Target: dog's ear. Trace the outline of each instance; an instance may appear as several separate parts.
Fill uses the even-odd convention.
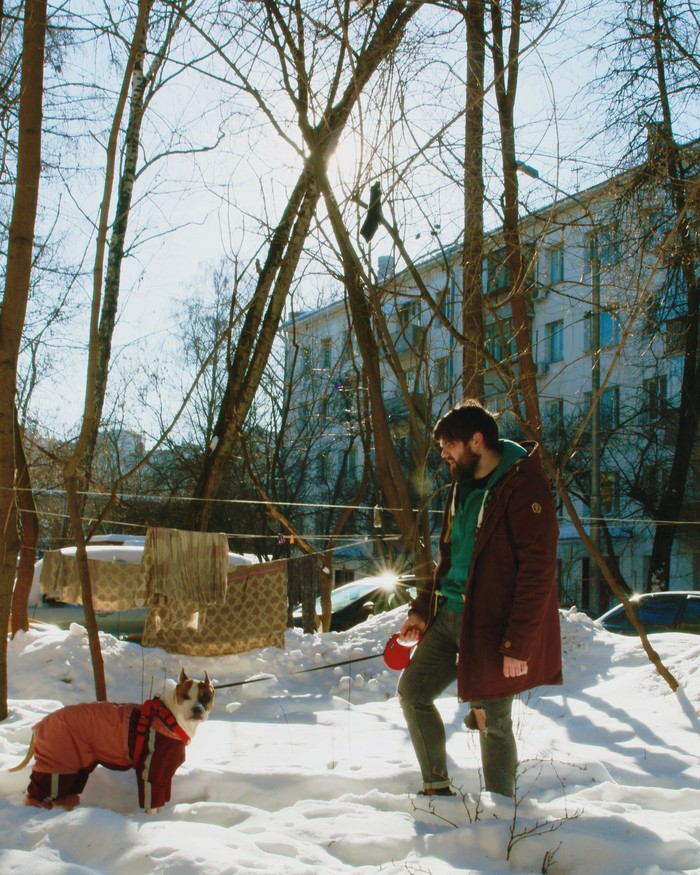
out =
[[[205,670],[204,679],[204,683],[209,686],[212,686],[207,672]]]
[[[180,674],[178,683],[182,683],[187,680],[188,680],[188,677],[185,672],[184,668],[182,668]]]

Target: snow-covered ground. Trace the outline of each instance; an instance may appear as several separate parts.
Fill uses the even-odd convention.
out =
[[[521,765],[516,804],[480,791],[478,740],[461,725],[464,712],[451,691],[439,703],[447,725],[456,797],[431,801],[415,795],[421,784],[395,692],[397,674],[386,669],[381,656],[384,643],[399,626],[406,608],[370,620],[349,632],[310,636],[289,630],[284,651],[272,648],[214,659],[182,658],[102,636],[109,696],[113,701],[140,701],[162,690],[164,678],[176,676],[182,666],[195,677],[207,670],[216,685],[255,681],[218,690],[213,712],[188,749],[187,761],[173,779],[173,800],[157,815],[146,815],[138,808],[134,774],[96,769],[77,809],[43,811],[22,805],[30,767],[16,774],[5,771],[24,757],[35,721],[59,706],[95,698],[86,634],[80,626],[67,633],[48,627],[19,635],[9,646],[10,716],[0,727],[0,872],[45,875],[124,873],[299,875],[303,873],[539,873],[589,875],[659,875],[700,871],[700,637],[670,634],[653,637],[654,645],[683,686],[675,695],[649,664],[637,640],[607,634],[582,615],[571,613],[562,616],[565,687],[540,689],[515,705]],[[378,658],[306,673],[299,671],[374,654]]]

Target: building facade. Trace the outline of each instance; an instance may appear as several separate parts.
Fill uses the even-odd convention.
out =
[[[595,537],[619,579],[635,592],[646,588],[658,501],[674,450],[689,312],[682,272],[678,268],[677,224],[664,191],[639,168],[586,191],[558,196],[545,206],[523,214],[520,229],[528,298],[531,350],[536,369],[544,448],[553,458],[584,527]],[[320,538],[338,515],[337,509],[362,482],[365,460],[370,467],[358,511],[348,519],[346,535],[356,548],[356,555],[338,550],[335,567],[370,574],[376,550],[356,547],[362,537],[375,542],[378,530],[392,536],[386,512],[372,513],[373,506],[382,508],[381,493],[372,476],[372,448],[364,373],[346,303],[342,300],[314,311],[294,315],[286,324],[286,380],[290,392],[287,460],[302,482],[297,494],[320,506],[309,512]],[[420,470],[417,500],[434,490],[429,509],[434,536],[441,511],[439,460],[429,446],[432,423],[462,397],[463,348],[468,341],[462,332],[461,251],[458,245],[396,272],[391,258],[383,258],[367,290],[380,355],[383,398],[396,443],[410,477]],[[502,230],[487,234],[483,272],[483,375],[486,406],[501,413],[502,434],[517,439],[523,432],[509,413],[520,375],[510,308],[513,286],[506,263]],[[560,508],[559,584],[561,605],[576,605],[596,616],[608,606],[608,588],[600,583],[564,506]],[[698,454],[695,450],[688,473],[683,511],[678,523],[668,583],[670,589],[691,589],[700,586],[700,566]],[[300,447],[309,455],[302,465]]]

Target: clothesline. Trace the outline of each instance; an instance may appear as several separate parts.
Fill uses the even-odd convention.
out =
[[[172,502],[196,502],[241,505],[268,506],[317,510],[354,510],[375,513],[399,513],[399,509],[381,505],[351,505],[327,503],[295,502],[281,500],[273,501],[250,499],[218,498],[209,499],[184,496],[165,496],[121,494],[116,496],[121,501],[148,501],[165,503]],[[639,518],[629,518],[606,516],[595,517],[587,516],[579,516],[580,521],[585,524],[596,523],[613,523],[617,525],[667,525],[700,526],[700,520]],[[31,491],[35,495],[52,495],[65,496],[65,490],[49,489],[22,490],[19,486],[11,491]],[[109,497],[109,493],[101,492],[84,491],[77,494],[85,497],[102,498]],[[428,514],[442,516],[442,509],[425,508]],[[42,515],[64,517],[67,515],[42,511]],[[412,513],[420,513],[422,508],[411,508]],[[255,533],[239,537],[258,537]],[[330,537],[328,534],[308,537]],[[128,525],[120,521],[118,525]],[[144,525],[132,524],[142,528]]]

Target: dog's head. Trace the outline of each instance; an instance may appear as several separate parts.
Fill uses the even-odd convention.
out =
[[[171,709],[180,723],[184,722],[188,724],[194,729],[197,723],[205,721],[212,709],[214,697],[214,689],[206,672],[202,681],[193,680],[188,677],[183,669],[180,674],[178,682],[173,692]]]

